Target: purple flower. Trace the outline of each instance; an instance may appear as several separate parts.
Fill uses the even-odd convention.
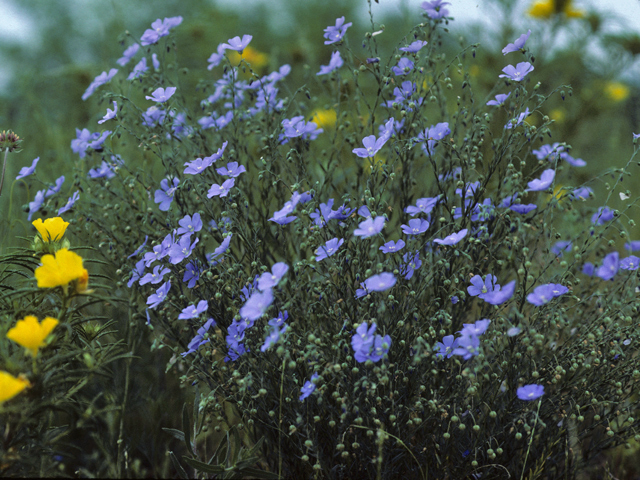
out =
[[[391,68],[393,72],[396,76],[402,76],[408,74],[413,69],[414,65],[412,61],[405,57],[403,57],[398,62],[397,66]]]
[[[159,210],[164,211],[168,211],[173,200],[174,195],[179,182],[179,178],[173,178],[173,187],[169,187],[169,180],[165,178],[161,182],[161,188],[155,191],[154,201],[159,204]]]
[[[373,345],[374,337],[375,332],[377,327],[373,322],[370,328],[365,320],[356,329],[356,334],[353,334],[351,344],[355,353],[361,350],[367,350]]]
[[[166,88],[158,88],[153,92],[151,96],[144,97],[148,100],[151,100],[158,103],[163,103],[170,99],[176,91],[177,87],[168,87]]]
[[[410,280],[414,273],[415,269],[419,268],[422,264],[422,262],[419,258],[419,253],[417,250],[413,256],[409,253],[405,253],[403,259],[406,263],[400,265],[399,270],[400,274],[402,274],[406,280]]]
[[[61,214],[66,212],[71,209],[79,198],[79,191],[76,191],[68,200],[66,204],[58,210],[58,216],[62,215]]]
[[[531,33],[531,29],[525,34],[523,34],[513,43],[508,44],[502,51],[503,55],[505,55],[511,52],[515,52],[523,49],[525,44]]]
[[[581,187],[573,191],[571,195],[574,199],[579,199],[584,201],[585,200],[589,198],[590,194],[594,192],[591,188],[585,186],[586,187]]]
[[[287,272],[290,266],[282,262],[278,262],[272,266],[271,272],[266,272],[262,274],[259,278],[257,286],[259,290],[264,291],[272,288],[278,285],[280,281]]]
[[[279,139],[283,145],[288,142],[288,138],[294,138],[301,137],[304,139],[315,140],[319,134],[323,132],[323,129],[317,128],[317,124],[314,122],[305,122],[302,116],[297,116],[290,119],[286,119],[281,122],[284,128],[284,133],[280,135]]]
[[[605,256],[602,262],[602,264],[597,270],[595,274],[603,280],[607,281],[613,279],[617,272],[619,268],[619,255],[617,251],[614,251]]]
[[[412,206],[406,207],[404,211],[412,216],[421,213],[428,214],[432,211],[440,197],[441,196],[426,198],[421,198],[416,201],[416,206]]]
[[[177,264],[186,258],[190,256],[195,246],[199,241],[197,237],[193,243],[190,242],[191,233],[183,235],[180,239],[179,242],[172,244],[169,249],[168,254],[170,257],[170,262],[173,264]]]
[[[374,157],[377,152],[382,148],[388,139],[386,136],[382,136],[376,140],[376,135],[372,135],[365,137],[362,141],[364,148],[356,148],[351,151],[361,158]]]
[[[300,401],[303,401],[305,399],[315,391],[316,387],[315,383],[313,382],[320,376],[316,373],[314,373],[309,381],[306,381],[302,388],[301,389],[301,394],[299,398]]]
[[[196,262],[197,261],[191,261],[186,265],[185,272],[183,278],[183,282],[187,284],[187,288],[191,289],[195,287],[196,283],[199,279],[200,270]]]
[[[458,338],[458,346],[453,350],[453,354],[458,356],[462,356],[464,360],[468,360],[474,356],[478,356],[479,352],[480,341],[477,336],[472,334],[467,331],[463,331],[461,337]]]
[[[603,206],[605,207],[599,207],[598,211],[592,216],[591,221],[592,224],[602,225],[607,222],[613,220],[615,216],[613,211],[609,207]]]
[[[580,158],[576,159],[570,155],[566,152],[562,152],[561,154],[560,152],[560,158],[564,160],[571,165],[575,167],[582,167],[586,166],[587,162]]]
[[[526,385],[518,388],[517,393],[518,398],[522,400],[529,401],[536,400],[544,394],[544,386],[535,384]]]
[[[91,96],[98,87],[109,82],[117,73],[118,69],[113,68],[107,73],[106,71],[97,76],[89,86],[86,90],[82,96],[82,100],[84,101]]]
[[[389,241],[379,248],[379,250],[382,250],[385,254],[398,252],[399,251],[405,246],[405,242],[401,239],[400,238],[397,242]]]
[[[474,324],[463,324],[463,328],[460,333],[463,335],[471,335],[480,336],[485,333],[488,327],[492,320],[487,319],[477,320]]]
[[[510,299],[513,295],[515,291],[515,279],[500,288],[486,294],[478,296],[486,302],[492,305],[499,305],[505,302]]]
[[[128,75],[127,80],[133,80],[138,78],[148,70],[147,62],[147,58],[143,57],[134,67],[130,74]]]
[[[379,274],[371,276],[364,282],[366,290],[370,292],[373,291],[384,291],[394,286],[396,282],[395,276],[391,273],[387,272],[384,272]]]
[[[336,23],[335,26],[328,26],[324,31],[323,37],[326,39],[324,43],[325,45],[332,44],[338,42],[342,39],[345,34],[347,29],[352,26],[352,22],[344,24],[345,18],[343,15],[342,17],[336,19]]]
[[[269,320],[268,324],[274,327],[279,327],[283,325],[284,323],[288,318],[288,313],[286,310],[283,312],[279,312],[277,317],[273,318]]]
[[[315,259],[318,262],[334,254],[344,242],[344,239],[333,238],[333,239],[327,241],[324,246],[318,247],[314,253],[317,255]]]
[[[93,179],[104,178],[109,179],[115,177],[115,173],[113,168],[110,164],[103,160],[99,168],[95,169],[90,169],[88,173],[88,177]]]
[[[546,285],[541,285],[535,288],[534,291],[527,296],[527,301],[532,304],[536,306],[543,306],[554,298],[564,294],[568,292],[568,288],[562,285],[558,284],[544,284]]]
[[[206,312],[208,308],[208,304],[207,300],[200,300],[197,306],[192,305],[185,307],[179,315],[178,319],[183,320],[195,319],[201,315],[201,314]]]
[[[246,172],[246,168],[242,165],[239,165],[238,162],[231,162],[227,164],[227,166],[216,169],[217,173],[223,176],[236,177],[240,175],[241,173]]]
[[[213,260],[224,253],[229,247],[232,236],[232,234],[229,234],[228,236],[224,238],[223,242],[216,248],[211,256],[211,257],[210,261],[213,262]]]
[[[595,268],[592,262],[586,262],[583,266],[582,271],[585,275],[592,276],[593,276],[595,272]]]
[[[34,173],[35,170],[40,157],[38,157],[33,160],[33,161],[30,167],[22,167],[17,177],[16,176],[16,180],[21,179]]]
[[[440,358],[449,358],[453,355],[453,351],[458,347],[458,339],[454,339],[454,335],[448,335],[444,337],[442,342],[437,342],[434,348],[435,349],[439,350],[436,356],[440,356]]]
[[[142,114],[143,120],[143,126],[153,128],[158,125],[162,125],[166,116],[166,111],[154,105],[148,108],[145,113]]]
[[[319,72],[315,75],[326,75],[343,66],[344,63],[342,59],[339,50],[332,53],[330,61],[328,65],[322,65]]]
[[[625,249],[633,252],[633,251],[637,251],[640,250],[640,241],[631,241],[626,243],[625,243],[624,247]]]
[[[46,192],[45,194],[45,198],[49,197],[59,192],[64,181],[65,181],[65,176],[61,176],[55,180],[55,186],[49,187]]]
[[[200,213],[195,213],[193,216],[187,215],[180,220],[179,221],[180,228],[177,230],[177,234],[179,235],[195,233],[201,230],[203,225],[201,219]]]
[[[507,93],[509,94],[499,94],[495,96],[495,100],[491,100],[486,103],[486,105],[497,106],[498,106],[502,105],[511,94],[511,92]]]
[[[146,29],[141,38],[141,45],[145,46],[154,44],[158,42],[159,38],[169,35],[170,29],[181,24],[182,20],[181,16],[166,18],[163,20],[158,19],[151,24],[151,29]]]
[[[572,248],[572,242],[570,241],[557,241],[551,248],[551,252],[555,254],[560,257],[563,255],[563,252],[570,252]]]
[[[639,268],[640,260],[637,256],[632,255],[628,257],[627,257],[620,261],[619,268],[625,270],[636,270]]]
[[[526,214],[537,208],[538,207],[534,204],[514,204],[509,207],[509,209],[519,214]]]
[[[447,236],[443,239],[433,239],[434,243],[437,243],[443,245],[455,245],[468,234],[468,229],[464,229],[460,231]]]
[[[248,45],[252,39],[252,35],[243,35],[241,39],[238,35],[228,40],[228,43],[223,43],[222,46],[226,49],[238,51],[241,55],[243,51]]]
[[[421,4],[421,8],[425,10],[427,16],[432,19],[436,20],[447,16],[450,12],[443,6],[451,4],[449,2],[445,2],[441,0],[433,0],[431,1],[426,1]]]
[[[165,274],[170,273],[170,271],[168,268],[164,268],[163,269],[161,265],[157,265],[154,269],[152,273],[148,273],[140,279],[139,284],[144,285],[148,283],[155,284],[162,282]],[[144,263],[144,259],[140,261]]]
[[[364,238],[367,238],[377,234],[381,231],[384,226],[385,222],[385,218],[383,216],[379,216],[374,219],[370,218],[362,222],[358,225],[358,229],[354,230],[354,235]]]
[[[235,180],[236,179],[232,178],[227,180],[221,185],[213,184],[209,190],[207,197],[210,198],[217,196],[225,197],[229,194],[230,190],[235,184]]]
[[[266,338],[264,343],[261,348],[261,351],[264,352],[272,346],[277,343],[279,339],[281,334],[285,332],[288,328],[286,323],[282,329],[281,329],[276,326],[271,329],[269,334]]]
[[[467,287],[468,294],[471,296],[479,296],[481,299],[486,294],[500,289],[500,285],[497,283],[497,279],[494,275],[488,274],[483,282],[481,275],[476,275],[471,278],[471,286]]]
[[[438,142],[451,133],[451,131],[447,122],[442,122],[426,129],[418,135],[417,140],[420,142],[427,142],[422,144],[422,148],[426,155],[431,155]]]
[[[119,65],[124,66],[133,58],[138,51],[140,47],[140,45],[136,43],[127,48],[123,53],[123,56],[117,60],[116,61]]]
[[[226,44],[222,43],[217,46],[217,52],[212,54],[207,60],[209,64],[207,68],[208,70],[212,70],[215,67],[219,65],[224,57],[225,50],[227,49],[223,46]]]
[[[273,301],[273,294],[271,289],[266,289],[264,292],[254,291],[239,312],[242,318],[250,321],[254,321],[260,318],[266,311]]]
[[[400,51],[403,51],[409,53],[417,53],[420,49],[426,45],[427,45],[427,42],[425,41],[416,40],[409,45],[408,46],[399,48]]]
[[[162,303],[165,299],[171,286],[171,282],[167,280],[162,286],[157,289],[155,293],[149,296],[146,303],[149,305],[149,308],[154,309]]]
[[[153,53],[152,56],[152,64],[154,68],[155,71],[158,71],[160,67],[160,63],[156,53]]]
[[[407,235],[417,235],[423,233],[428,229],[430,224],[427,220],[419,219],[412,219],[408,221],[408,226],[403,224],[401,227],[403,231]]]
[[[525,76],[529,73],[535,69],[529,62],[520,62],[515,67],[511,65],[506,66],[503,70],[504,74],[498,76],[501,78],[508,78],[514,81],[519,81],[523,80]]]
[[[82,130],[76,129],[77,138],[71,141],[71,148],[76,154],[77,152],[82,160],[86,155],[86,150],[90,148],[94,141],[100,138],[100,133],[98,132],[92,133],[86,128]]]
[[[201,346],[207,343],[209,343],[210,339],[204,340],[205,335],[211,326],[216,324],[213,318],[209,318],[207,322],[199,329],[198,329],[197,333],[188,345],[189,350],[180,354],[184,357],[189,354],[194,352]]]
[[[529,111],[528,107],[527,107],[524,112],[520,113],[518,117],[511,120],[503,127],[506,129],[512,129],[517,127],[522,124],[525,118],[530,115],[530,111]]]
[[[45,190],[41,190],[36,193],[33,201],[29,203],[29,213],[28,220],[30,221],[33,214],[39,210],[42,206],[44,202],[45,198]]]
[[[118,106],[116,101],[113,101],[113,103],[114,109],[112,110],[108,108],[107,107],[107,112],[105,116],[100,121],[99,119],[98,124],[102,124],[109,120],[113,119],[116,115],[118,110]]]
[[[142,259],[136,263],[130,279],[127,284],[128,288],[131,288],[133,284],[134,283],[139,280],[144,272],[145,268],[145,261],[146,260]]]
[[[555,177],[555,171],[552,169],[547,169],[541,175],[540,179],[535,179],[529,182],[527,191],[541,191],[547,189],[552,184]]]

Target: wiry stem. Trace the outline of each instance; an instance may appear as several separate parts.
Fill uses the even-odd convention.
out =
[[[9,151],[9,147],[6,147],[3,162],[2,174],[0,178],[0,195],[1,195],[3,187],[4,177],[5,176],[6,164]]]

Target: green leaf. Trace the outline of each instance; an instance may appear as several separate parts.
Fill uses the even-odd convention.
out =
[[[171,461],[174,467],[177,471],[180,478],[184,479],[188,479],[189,477],[186,472],[180,464],[177,458],[174,453],[171,451],[169,452]]]
[[[191,442],[190,429],[191,428],[187,408],[186,401],[183,406],[182,419],[185,442],[187,449],[191,456],[195,458],[196,456],[193,451]]]
[[[281,477],[276,473],[266,471],[262,470],[252,467],[245,467],[247,468],[240,469],[239,472],[245,478],[271,479],[275,480],[279,480]]]
[[[183,455],[183,460],[192,467],[199,471],[207,473],[221,473],[225,472],[225,467],[220,465],[210,465],[192,458],[187,457]]]
[[[176,429],[167,428],[163,428],[161,429],[170,434],[180,441],[183,442],[185,441],[185,437],[183,432]]]

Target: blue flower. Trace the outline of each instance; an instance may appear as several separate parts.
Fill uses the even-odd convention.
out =
[[[200,213],[195,213],[192,218],[190,215],[185,215],[179,222],[180,227],[177,231],[177,235],[181,235],[189,233],[195,233],[201,230],[203,225],[201,219]]]
[[[288,265],[282,262],[278,262],[272,266],[271,272],[265,272],[259,277],[257,286],[259,290],[264,291],[272,288],[278,285],[281,279],[282,279],[289,269]]]
[[[316,74],[317,76],[324,75],[328,74],[339,68],[343,66],[344,63],[342,59],[339,51],[333,52],[329,63],[327,66],[323,65],[320,67],[320,71]]]
[[[603,206],[605,207],[599,207],[598,211],[593,215],[591,219],[591,223],[594,224],[601,225],[614,219],[615,216],[613,211],[609,207]]]
[[[117,60],[116,61],[119,65],[124,66],[133,58],[138,51],[140,47],[140,45],[136,43],[127,48],[123,53],[123,56]]]
[[[464,360],[468,360],[474,356],[477,356],[479,353],[479,349],[480,341],[478,337],[472,334],[467,331],[463,331],[462,336],[458,338],[458,346],[453,350],[453,354],[458,356],[462,356]]]
[[[530,28],[527,33],[522,35],[513,43],[508,44],[508,45],[502,49],[503,56],[511,52],[515,52],[523,49],[525,44],[531,33]]]
[[[238,51],[241,54],[251,41],[253,37],[250,35],[243,35],[241,39],[238,35],[228,40],[228,43],[223,43],[222,46],[226,49]]]
[[[400,51],[403,51],[409,53],[417,53],[420,49],[426,45],[427,45],[427,41],[416,40],[409,45],[408,46],[399,48]]]
[[[499,305],[505,302],[510,299],[513,295],[515,291],[515,280],[512,280],[502,288],[489,293],[487,293],[480,297],[486,302],[493,305]]]
[[[358,229],[354,230],[354,235],[364,238],[367,238],[377,234],[381,231],[384,226],[385,222],[385,218],[383,216],[379,216],[374,219],[370,218],[362,222],[358,225]]]
[[[189,350],[180,354],[184,357],[189,354],[194,352],[201,346],[207,343],[209,343],[209,339],[203,340],[205,335],[211,326],[215,325],[216,323],[213,318],[209,318],[207,322],[199,329],[196,335],[190,342],[188,345]]]
[[[421,198],[416,201],[416,206],[412,206],[406,207],[404,211],[412,216],[420,213],[429,214],[433,209],[439,200],[440,196],[428,198]]]
[[[450,358],[454,354],[453,352],[458,346],[458,339],[454,339],[454,335],[448,335],[444,337],[442,342],[437,342],[434,348],[439,350],[436,356],[440,356],[440,358]]]
[[[273,294],[270,288],[264,291],[265,292],[254,291],[239,312],[242,318],[250,321],[254,321],[260,318],[266,311],[273,301]]]
[[[425,1],[421,4],[421,8],[425,10],[426,15],[430,18],[435,20],[440,19],[448,15],[449,11],[443,6],[451,4],[442,0],[433,0],[429,2]]]
[[[58,210],[57,214],[59,216],[71,209],[79,198],[79,191],[76,191],[68,200],[66,204]]]
[[[529,182],[527,191],[539,191],[546,190],[552,184],[555,177],[555,171],[552,169],[546,169],[541,175],[540,179],[535,179]]]
[[[374,157],[377,152],[382,148],[387,141],[388,137],[384,135],[377,139],[375,135],[366,136],[362,141],[364,148],[356,148],[351,151],[361,158]]]
[[[113,68],[108,72],[103,72],[95,78],[86,90],[82,96],[82,100],[84,101],[91,96],[98,87],[109,82],[117,73],[118,69]]]
[[[144,74],[148,69],[147,62],[147,58],[143,57],[134,67],[130,74],[128,75],[127,80],[134,80],[138,78]]]
[[[167,268],[163,268],[160,264],[154,268],[153,273],[148,273],[140,279],[139,284],[144,285],[148,283],[157,284],[163,281],[163,276],[171,271]],[[144,263],[144,259],[140,261]]]
[[[636,256],[632,255],[628,257],[627,257],[620,261],[620,269],[627,270],[636,270],[639,268],[640,262],[640,258]]]
[[[383,272],[383,273],[369,277],[365,282],[365,287],[367,291],[384,291],[390,288],[395,285],[396,281],[395,276],[391,273],[387,272]]]
[[[614,251],[605,256],[600,267],[596,270],[596,275],[605,281],[610,280],[615,276],[618,271],[619,267],[619,255],[617,251]]]
[[[309,381],[306,381],[304,385],[301,389],[301,394],[299,398],[300,401],[302,401],[308,397],[316,388],[314,381],[320,376],[316,373],[314,373]]]
[[[264,343],[261,348],[262,353],[267,350],[272,346],[277,343],[280,338],[281,334],[283,334],[287,329],[288,327],[285,323],[282,329],[281,329],[276,326],[271,329],[269,334],[266,338]]]
[[[102,124],[109,120],[115,118],[118,110],[118,106],[116,101],[113,101],[113,103],[114,109],[112,110],[108,108],[107,107],[107,112],[105,116],[100,121],[99,119],[98,124]]]
[[[33,160],[33,161],[30,167],[22,167],[19,173],[17,177],[16,175],[16,180],[21,179],[34,173],[35,169],[39,160],[39,156]]]
[[[516,67],[509,65],[501,70],[505,73],[498,76],[501,78],[508,78],[514,81],[519,81],[523,80],[525,76],[529,73],[535,69],[529,62],[521,62],[516,65]]]
[[[486,105],[494,106],[498,106],[502,105],[511,94],[511,92],[507,93],[509,94],[500,94],[496,95],[494,100],[491,100],[486,103]]]
[[[170,99],[173,95],[177,89],[177,87],[170,87],[164,88],[160,87],[153,92],[151,96],[144,97],[148,100],[151,100],[158,103],[163,103]]]
[[[318,262],[334,254],[344,242],[344,239],[333,238],[333,239],[327,241],[324,246],[318,247],[314,253],[317,255],[315,259]]]
[[[509,207],[509,209],[519,214],[523,215],[528,213],[532,211],[538,207],[534,204],[514,204]]]
[[[182,20],[181,16],[166,18],[163,20],[158,19],[151,24],[151,29],[146,29],[141,38],[141,45],[145,46],[154,44],[158,42],[159,38],[169,35],[170,29],[181,24]]]
[[[352,22],[344,24],[345,18],[343,15],[342,17],[336,19],[336,23],[335,26],[328,26],[324,31],[323,37],[326,39],[324,43],[326,45],[333,44],[338,42],[342,39],[346,32],[349,27],[352,26]]]
[[[407,235],[417,235],[423,233],[428,229],[430,224],[427,220],[419,219],[412,219],[408,221],[408,226],[403,224],[401,227],[403,231]]]
[[[238,162],[229,162],[226,167],[217,168],[216,170],[219,175],[232,177],[234,178],[240,175],[241,173],[246,172],[246,168],[242,165],[239,165]]]
[[[399,251],[405,246],[405,242],[401,239],[400,238],[397,242],[389,241],[379,248],[379,250],[383,251],[385,254],[398,252]]]
[[[201,314],[206,312],[208,308],[208,304],[207,300],[200,300],[197,306],[192,305],[185,307],[179,315],[178,319],[183,320],[195,319],[201,315]]]
[[[492,292],[495,290],[500,290],[500,286],[497,282],[497,278],[489,273],[483,283],[482,277],[480,275],[476,275],[471,278],[470,281],[472,285],[467,288],[468,294],[471,296],[479,296],[479,298],[483,298],[485,294]]]
[[[169,279],[169,281],[165,282],[162,286],[157,289],[155,293],[149,296],[146,303],[149,305],[149,308],[154,309],[160,305],[165,299],[171,287],[171,283]]]
[[[397,66],[391,68],[393,72],[396,76],[401,76],[406,75],[411,72],[414,66],[414,63],[406,57],[402,57],[398,62]]]
[[[517,393],[518,398],[522,400],[529,401],[536,400],[544,394],[544,386],[535,384],[526,385],[518,388]]]
[[[161,182],[161,188],[155,191],[154,202],[160,204],[158,208],[162,211],[168,211],[170,207],[173,200],[174,195],[179,183],[179,178],[173,178],[173,185],[171,188],[169,185],[169,180],[165,178]]]
[[[178,264],[186,258],[190,256],[194,248],[199,241],[199,238],[196,238],[192,244],[190,240],[191,232],[186,234],[182,235],[179,241],[175,243],[173,243],[169,249],[168,254],[170,257],[170,262],[173,264]]]
[[[234,186],[235,182],[234,177],[225,181],[222,185],[214,184],[211,187],[208,192],[207,197],[211,198],[215,196],[226,197],[230,193],[230,189]]]
[[[400,265],[399,270],[400,274],[405,275],[404,277],[406,280],[410,280],[414,273],[415,269],[417,269],[423,264],[419,257],[419,251],[416,251],[413,256],[409,253],[405,253],[403,259],[406,263]]]
[[[527,296],[527,301],[536,306],[543,306],[554,298],[563,295],[569,291],[567,287],[559,284],[544,284],[546,285],[541,285],[535,288],[534,291]]]
[[[469,229],[463,229],[460,231],[447,236],[443,239],[433,239],[434,243],[437,243],[443,245],[455,245],[467,235]]]

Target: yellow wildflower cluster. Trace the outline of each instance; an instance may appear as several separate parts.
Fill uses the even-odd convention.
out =
[[[34,273],[39,288],[53,288],[61,286],[66,294],[68,293],[68,287],[71,282],[75,282],[75,293],[86,293],[88,284],[88,271],[83,268],[83,259],[77,254],[63,247],[52,255],[48,254],[41,257],[42,265],[36,269]]]
[[[59,323],[57,319],[51,317],[47,317],[40,323],[35,316],[27,316],[23,319],[18,321],[15,326],[8,331],[6,337],[25,348],[28,353],[35,359],[38,353],[39,349],[45,346],[45,340]],[[21,376],[16,377],[4,371],[0,371],[0,404],[16,396],[26,388],[30,387],[30,382]]]
[[[584,11],[575,9],[572,5],[571,0],[536,0],[531,6],[528,11],[529,15],[536,18],[548,19],[557,14],[564,13],[569,18],[582,18],[586,15]]]

